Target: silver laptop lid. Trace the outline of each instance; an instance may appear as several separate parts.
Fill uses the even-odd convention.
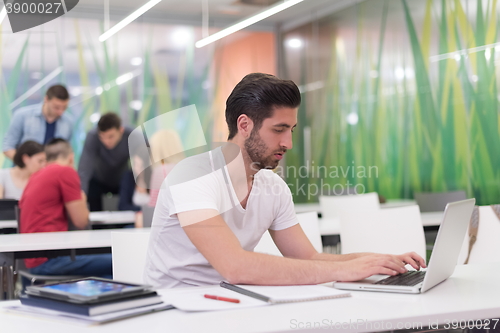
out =
[[[460,252],[475,203],[475,198],[456,202],[447,204],[442,222],[434,246],[424,281],[420,292],[424,292],[451,276],[456,266]]]

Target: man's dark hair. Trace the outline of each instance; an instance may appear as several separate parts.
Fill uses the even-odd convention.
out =
[[[102,115],[97,125],[98,130],[99,132],[103,132],[108,131],[108,130],[113,128],[120,129],[121,127],[121,120],[119,116],[115,113],[111,112],[105,113],[107,114]]]
[[[23,161],[23,156],[26,155],[30,157],[31,157],[36,154],[44,152],[44,146],[34,141],[28,140],[21,144],[16,150],[16,152],[13,158],[13,161],[15,165],[21,168],[25,168],[25,164]]]
[[[66,158],[70,155],[73,151],[69,142],[63,139],[59,138],[54,138],[45,145],[45,150],[47,157],[48,162],[57,160],[59,157]]]
[[[228,140],[232,139],[237,133],[237,120],[240,115],[245,114],[254,122],[254,130],[258,130],[262,125],[263,120],[272,116],[273,112],[276,107],[284,107],[295,108],[299,106],[301,102],[301,98],[299,90],[295,83],[290,80],[283,80],[269,74],[257,73],[253,73],[245,76],[235,87],[226,102],[226,108],[225,115],[229,130]]]
[[[56,85],[52,86],[47,90],[46,95],[49,100],[53,98],[56,98],[62,100],[68,100],[70,96],[66,88],[62,85]]]

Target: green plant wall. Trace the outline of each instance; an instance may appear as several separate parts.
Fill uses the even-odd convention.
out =
[[[412,198],[414,192],[427,191],[437,192],[464,190],[480,204],[500,203],[500,120],[498,116],[500,48],[498,41],[499,22],[497,16],[499,10],[497,0],[369,0],[288,32],[284,35],[284,76],[300,84],[303,91],[296,145],[287,158],[287,167],[299,167],[306,164],[326,167],[328,171],[338,169],[344,172],[317,175],[317,169],[310,167],[306,178],[287,172],[288,184],[305,184],[305,191],[296,191],[291,187],[297,202],[315,201],[316,186],[327,190],[336,186],[358,185],[360,190],[378,192],[387,199]],[[293,48],[287,44],[291,38],[303,41],[303,47]],[[311,128],[310,144],[303,129],[307,127]]]

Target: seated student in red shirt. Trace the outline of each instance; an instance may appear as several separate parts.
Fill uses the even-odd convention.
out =
[[[26,233],[68,231],[68,216],[76,228],[83,229],[87,226],[89,213],[86,203],[87,199],[81,188],[79,176],[73,167],[74,161],[74,154],[69,143],[62,139],[54,139],[46,145],[45,150],[47,157],[47,167],[33,174],[25,189],[20,201],[20,233]],[[25,264],[32,274],[51,275],[70,275],[97,276],[107,278],[112,278],[112,267],[111,254],[101,254],[97,255],[79,255],[73,260],[68,256],[52,258],[39,258],[25,259]]]

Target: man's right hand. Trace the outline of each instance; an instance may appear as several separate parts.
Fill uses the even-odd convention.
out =
[[[367,254],[367,255],[351,260],[340,262],[336,262],[338,271],[339,278],[338,281],[348,282],[349,281],[358,281],[373,275],[379,274],[388,275],[395,275],[407,272],[407,270],[403,261],[395,255],[381,254]],[[416,261],[420,261],[421,257],[413,253],[407,253]]]

